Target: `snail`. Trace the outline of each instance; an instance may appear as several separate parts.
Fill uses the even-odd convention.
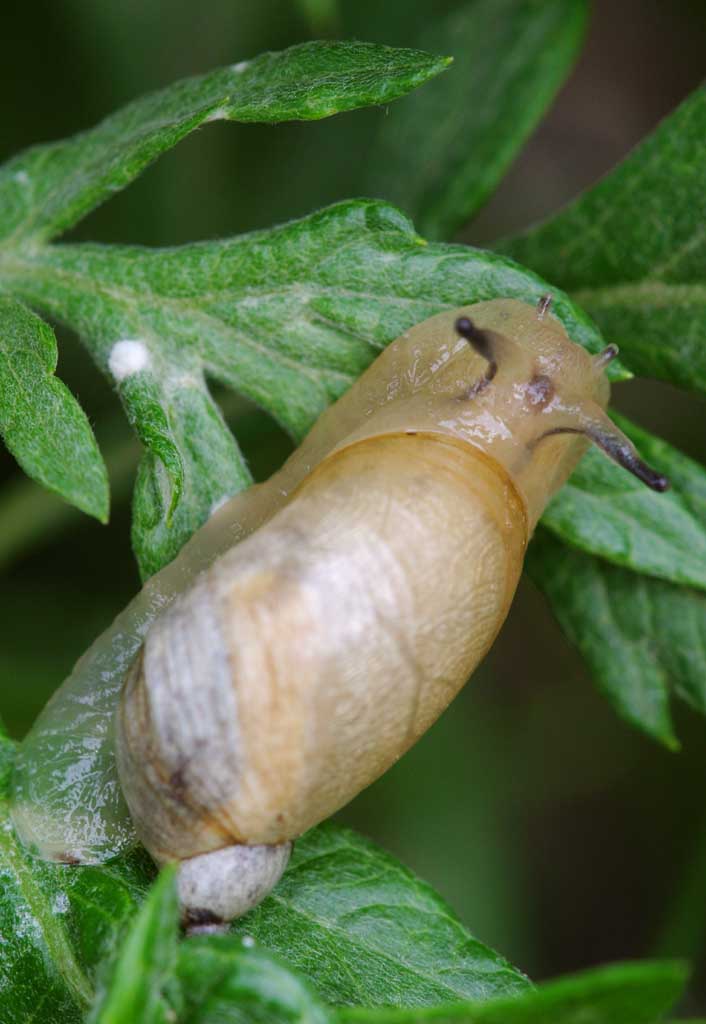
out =
[[[183,917],[192,928],[209,928],[244,913],[262,899],[281,876],[295,838],[340,808],[396,761],[446,708],[492,645],[513,600],[529,538],[548,500],[568,477],[590,441],[658,492],[667,488],[667,480],[647,466],[604,411],[610,389],[603,370],[618,351],[613,345],[593,357],[569,339],[545,298],[535,307],[513,299],[496,299],[436,315],[406,332],[388,347],[342,398],[325,412],[280,472],[229,501],[195,534],[175,561],[155,576],[80,662],[21,746],[14,783],[13,818],[23,842],[41,856],[70,863],[101,862],[139,837],[157,863],[177,860]]]

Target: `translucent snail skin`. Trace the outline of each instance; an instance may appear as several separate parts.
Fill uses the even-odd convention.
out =
[[[152,580],[114,629],[66,685],[75,706],[97,664],[113,682],[105,707],[118,705],[113,729],[104,727],[91,749],[107,750],[101,771],[108,779],[114,742],[120,783],[137,834],[158,863],[180,861],[180,891],[185,921],[193,927],[211,927],[248,911],[277,883],[296,837],[343,806],[398,759],[446,708],[490,648],[512,603],[529,538],[549,498],[565,482],[591,440],[656,491],[668,483],[644,464],[604,411],[610,389],[603,371],[617,351],[613,345],[594,358],[569,339],[544,299],[537,308],[512,299],[497,299],[437,315],[406,332],[388,347],[345,395],[324,413],[297,451],[269,481],[233,498],[195,535],[175,562]],[[28,738],[16,779],[14,816],[20,834],[42,855],[62,860],[100,860],[116,852],[128,827],[108,785],[94,804],[106,807],[102,832],[89,834],[75,806],[62,815],[58,766],[67,774],[67,747],[54,758],[55,807],[39,808],[42,773],[36,758],[52,758],[63,713],[61,689]],[[125,677],[125,645],[111,677],[107,651],[119,649],[122,636],[133,657],[121,691],[114,681]]]

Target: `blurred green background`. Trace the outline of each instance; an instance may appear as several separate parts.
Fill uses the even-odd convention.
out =
[[[669,755],[622,724],[604,702],[531,585],[525,583],[493,653],[452,708],[408,756],[340,816],[392,851],[446,896],[473,931],[537,979],[612,959],[661,954],[688,956],[696,966],[691,1012],[706,1011],[706,801],[706,723],[680,705],[675,711],[684,751]],[[139,94],[191,74],[321,35],[418,45],[436,17],[459,5],[451,0],[215,0],[160,2],[156,0],[37,0],[31,5],[8,5],[3,12],[3,159],[22,147],[80,130]],[[137,452],[114,395],[71,336],[60,334],[60,374],[87,409],[110,465],[114,503],[108,528],[89,521],[21,477],[9,455],[0,452],[0,714],[19,737],[82,650],[135,591],[138,579],[129,544],[129,499]],[[480,217],[463,232],[463,241],[484,244],[551,212],[606,171],[700,82],[706,62],[706,5],[702,2],[597,1],[582,58],[549,115]],[[386,110],[357,112],[317,124],[271,127],[213,126],[192,136],[73,232],[71,238],[164,245],[261,228],[364,191],[366,156],[396,105]],[[704,401],[651,381],[618,386],[614,404],[699,459],[706,460]],[[229,398],[226,410],[257,476],[266,476],[288,452],[288,441],[262,414]]]

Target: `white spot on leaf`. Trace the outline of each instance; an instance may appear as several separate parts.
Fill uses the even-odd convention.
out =
[[[206,118],[206,122],[228,119],[229,115],[228,107],[218,107],[211,112]]]
[[[65,913],[70,909],[70,905],[68,897],[63,891],[56,894],[52,904],[52,912],[55,914],[60,914]]]
[[[117,342],[113,347],[109,356],[109,369],[115,380],[119,382],[131,376],[144,370],[149,364],[150,360],[149,351],[145,343],[138,339],[125,339]]]
[[[250,61],[242,61],[231,66],[233,71],[239,74],[245,71],[249,65]]]

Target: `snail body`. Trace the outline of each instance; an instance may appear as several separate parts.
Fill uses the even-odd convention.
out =
[[[322,416],[279,473],[229,502],[198,532],[173,565],[153,579],[151,607],[162,606],[126,676],[114,725],[119,779],[137,833],[157,861],[181,861],[181,895],[186,917],[197,924],[235,917],[263,897],[284,868],[292,840],[345,804],[401,756],[449,704],[493,643],[512,602],[529,537],[548,500],[567,478],[591,439],[656,490],[667,484],[646,466],[604,413],[609,388],[602,370],[616,350],[593,357],[569,340],[560,323],[540,308],[506,298],[443,313],[416,326],[390,345],[344,396]],[[16,821],[42,853],[56,855],[61,840],[44,838],[27,808],[28,785],[20,785]],[[50,731],[40,718],[38,738]]]

